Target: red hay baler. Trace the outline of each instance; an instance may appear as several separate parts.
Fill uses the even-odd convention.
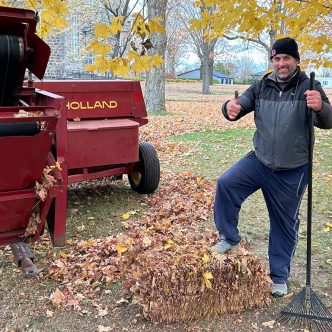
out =
[[[139,127],[148,122],[144,100],[139,82],[121,80],[105,81],[77,81],[71,80],[32,82],[23,83],[26,69],[42,80],[50,54],[50,48],[35,34],[37,21],[35,13],[31,11],[4,7],[0,7],[0,94],[0,151],[2,155],[0,185],[0,245],[10,244],[16,259],[26,277],[35,275],[37,271],[32,261],[33,256],[27,244],[38,239],[47,223],[53,246],[65,246],[67,186],[72,183],[87,180],[127,174],[132,189],[140,193],[152,193],[158,188],[160,175],[159,160],[154,146],[146,142],[139,142]]]

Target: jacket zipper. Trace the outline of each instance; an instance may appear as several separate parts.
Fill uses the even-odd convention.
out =
[[[279,111],[278,109],[275,115],[274,124],[275,122],[274,129],[274,133],[273,150],[273,168],[275,168],[276,162],[275,163],[276,146],[276,138],[277,124],[277,120]],[[280,89],[279,92],[279,98],[283,97],[282,96],[282,94],[283,90],[278,87]]]

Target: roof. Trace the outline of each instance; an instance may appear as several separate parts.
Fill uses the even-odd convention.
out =
[[[256,77],[260,78],[262,77],[269,72],[271,72],[271,70],[267,69],[269,70],[266,70],[258,72],[251,74],[252,77]]]
[[[215,76],[219,78],[222,78],[233,79],[233,77],[231,77],[220,72],[215,70],[213,70],[213,76]],[[198,68],[185,72],[182,73],[177,75],[179,77],[186,74],[190,73],[199,72],[200,70],[201,69]]]

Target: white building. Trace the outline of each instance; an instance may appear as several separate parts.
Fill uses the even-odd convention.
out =
[[[323,88],[332,88],[332,77],[316,77],[315,79],[319,81],[321,84]]]

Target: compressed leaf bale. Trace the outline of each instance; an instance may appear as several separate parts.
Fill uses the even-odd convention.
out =
[[[146,318],[152,321],[163,323],[181,322],[210,317],[215,317],[223,314],[238,313],[249,309],[263,307],[270,302],[269,290],[270,282],[267,276],[266,271],[258,257],[242,248],[242,251],[226,255],[209,256],[208,262],[204,263],[202,257],[196,253],[188,254],[182,254],[178,252],[174,255],[158,250],[153,250],[138,257],[139,264],[135,267],[136,271],[136,280],[135,291]],[[204,273],[209,273],[214,277],[210,280],[211,287],[204,277]]]

